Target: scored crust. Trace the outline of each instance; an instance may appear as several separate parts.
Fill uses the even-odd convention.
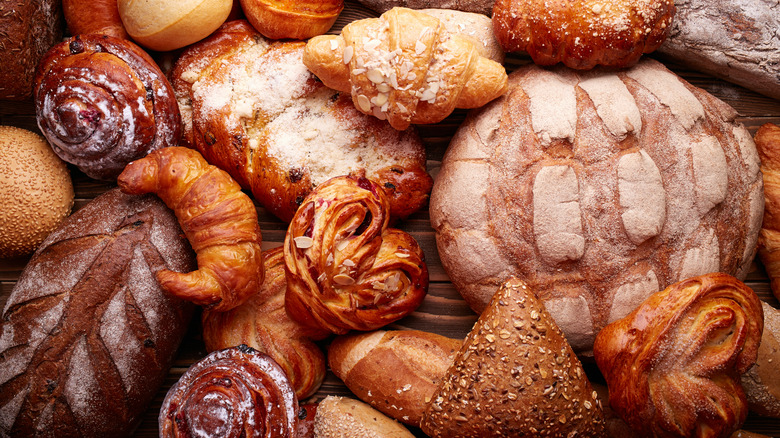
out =
[[[644,298],[683,278],[718,270],[744,279],[754,256],[763,210],[763,187],[755,144],[731,107],[680,79],[657,62],[648,59],[623,72],[600,70],[580,74],[563,67],[549,70],[530,65],[511,74],[508,94],[469,116],[453,138],[432,191],[430,212],[441,260],[452,281],[472,308],[481,312],[500,283],[510,275],[517,275],[532,285],[577,351],[588,351],[599,328],[629,313]]]
[[[304,42],[273,42],[265,39],[244,20],[226,23],[215,34],[185,51],[174,68],[172,80],[183,119],[184,141],[201,152],[208,161],[227,171],[245,188],[250,189],[258,202],[283,220],[289,221],[304,198],[314,187],[332,177],[365,171],[365,176],[381,185],[391,204],[391,215],[396,218],[406,217],[426,204],[432,181],[426,170],[426,154],[421,140],[414,129],[398,132],[387,124],[356,111],[349,96],[325,87],[301,62]]]

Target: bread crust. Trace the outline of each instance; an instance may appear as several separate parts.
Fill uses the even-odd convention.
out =
[[[129,37],[120,18],[117,0],[62,0],[62,7],[69,35],[87,34],[89,33],[100,34],[104,34],[119,38],[128,39]]]
[[[240,0],[243,10],[248,20],[261,34],[270,39],[291,39],[304,40],[314,36],[324,34],[332,27],[344,7],[344,0],[328,0],[324,1],[304,0]]]

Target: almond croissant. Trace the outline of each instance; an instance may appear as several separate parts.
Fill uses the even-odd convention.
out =
[[[681,281],[653,295],[627,316],[610,324],[598,333],[594,346],[595,359],[608,384],[610,405],[640,436],[671,437],[729,437],[746,419],[748,408],[739,377],[755,363],[763,326],[763,313],[760,300],[752,290],[734,277],[721,273],[712,273]]]
[[[197,253],[198,270],[185,274],[163,269],[156,274],[163,289],[176,296],[210,308],[215,311],[226,311],[239,305],[258,290],[264,279],[261,245],[261,233],[254,204],[235,181],[225,172],[207,163],[197,151],[182,147],[169,147],[154,151],[144,158],[129,164],[119,176],[118,184],[123,192],[131,194],[156,193],[175,213],[180,225],[192,247]]]
[[[760,158],[764,184],[765,207],[762,228],[759,235],[758,255],[767,272],[771,282],[771,291],[780,300],[780,126],[768,123],[760,127],[755,136],[755,142]]]
[[[462,36],[449,33],[438,19],[419,11],[396,7],[376,18],[357,20],[345,26],[340,36],[320,36],[313,38],[307,43],[303,59],[304,64],[329,87],[344,92],[351,92],[353,101],[360,111],[389,121],[390,125],[399,130],[405,129],[411,124],[430,124],[443,120],[456,108],[474,108],[482,106],[504,93],[508,82],[506,71],[501,64],[481,56],[473,42]]]
[[[321,184],[308,195],[291,222],[285,238],[284,253],[288,285],[286,296],[286,307],[291,317],[310,329],[308,335],[315,339],[323,338],[332,333],[343,334],[351,330],[370,331],[400,319],[410,313],[420,305],[426,294],[429,280],[423,252],[413,237],[406,232],[388,227],[389,213],[388,203],[380,186],[365,177],[350,175],[331,179]]]

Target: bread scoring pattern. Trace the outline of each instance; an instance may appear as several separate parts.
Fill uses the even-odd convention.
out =
[[[736,112],[710,95],[682,81],[655,61],[647,60],[621,73],[598,70],[586,73],[528,66],[511,75],[508,95],[472,114],[455,135],[432,192],[431,217],[444,267],[469,304],[478,311],[484,307],[497,284],[509,274],[520,275],[536,288],[552,314],[576,349],[589,349],[596,332],[610,321],[623,316],[646,297],[681,278],[719,270],[744,278],[753,258],[763,207],[763,189],[755,146],[744,126],[735,121]]]

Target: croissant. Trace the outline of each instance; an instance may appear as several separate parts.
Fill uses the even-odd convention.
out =
[[[75,36],[51,48],[40,62],[35,76],[34,95],[37,122],[40,129],[60,158],[74,165],[91,178],[103,180],[114,180],[129,162],[143,157],[153,150],[176,144],[180,136],[181,124],[178,106],[172,87],[152,58],[132,42],[106,35],[86,34]]]
[[[291,317],[310,329],[309,335],[314,338],[323,338],[332,333],[343,334],[351,330],[367,331],[376,329],[402,318],[419,306],[427,292],[428,274],[423,252],[412,236],[400,230],[388,228],[389,210],[383,191],[376,183],[362,176],[351,175],[333,178],[321,184],[308,195],[290,223],[284,242],[284,255],[288,285],[286,296],[286,307]]]
[[[746,418],[748,409],[745,395],[740,383],[740,376],[755,362],[763,326],[763,313],[760,301],[752,290],[734,277],[721,273],[711,273],[678,282],[651,296],[629,315],[608,325],[597,334],[594,347],[595,359],[607,382],[611,407],[638,433],[658,437],[728,437],[739,428]]]
[[[265,278],[261,288],[242,305],[225,312],[205,310],[202,316],[203,338],[208,352],[245,344],[269,355],[284,369],[294,388],[298,399],[302,400],[314,394],[321,385],[326,373],[325,357],[322,351],[311,339],[306,336],[302,327],[288,316],[285,307],[285,294],[287,286],[282,246],[264,252],[264,264]]]
[[[316,36],[307,43],[303,59],[304,64],[329,87],[344,92],[351,92],[354,104],[362,113],[371,114],[382,120],[387,119],[391,126],[399,130],[405,129],[411,124],[430,124],[443,120],[456,108],[474,108],[482,106],[504,93],[508,86],[507,73],[502,65],[479,55],[477,47],[465,37],[449,33],[438,19],[422,12],[396,7],[376,18],[357,20],[345,26],[340,36]]]
[[[280,367],[268,356],[244,345],[214,352],[192,365],[171,388],[164,399],[158,418],[160,438],[183,438],[199,436],[230,438],[288,438],[296,437],[297,416],[299,412],[299,404],[289,381]]]
[[[254,204],[235,181],[225,172],[207,163],[197,151],[182,147],[168,147],[153,152],[143,159],[130,163],[118,177],[118,185],[123,192],[130,194],[155,193],[174,211],[184,233],[197,254],[198,270],[188,273],[179,273],[163,269],[156,274],[162,288],[171,294],[218,311],[230,310],[241,304],[260,288],[264,277],[261,246],[261,233]]]
[[[760,127],[754,138],[761,163],[761,171],[763,175],[765,205],[763,222],[758,241],[758,255],[770,279],[772,293],[780,300],[780,127],[769,122]]]

